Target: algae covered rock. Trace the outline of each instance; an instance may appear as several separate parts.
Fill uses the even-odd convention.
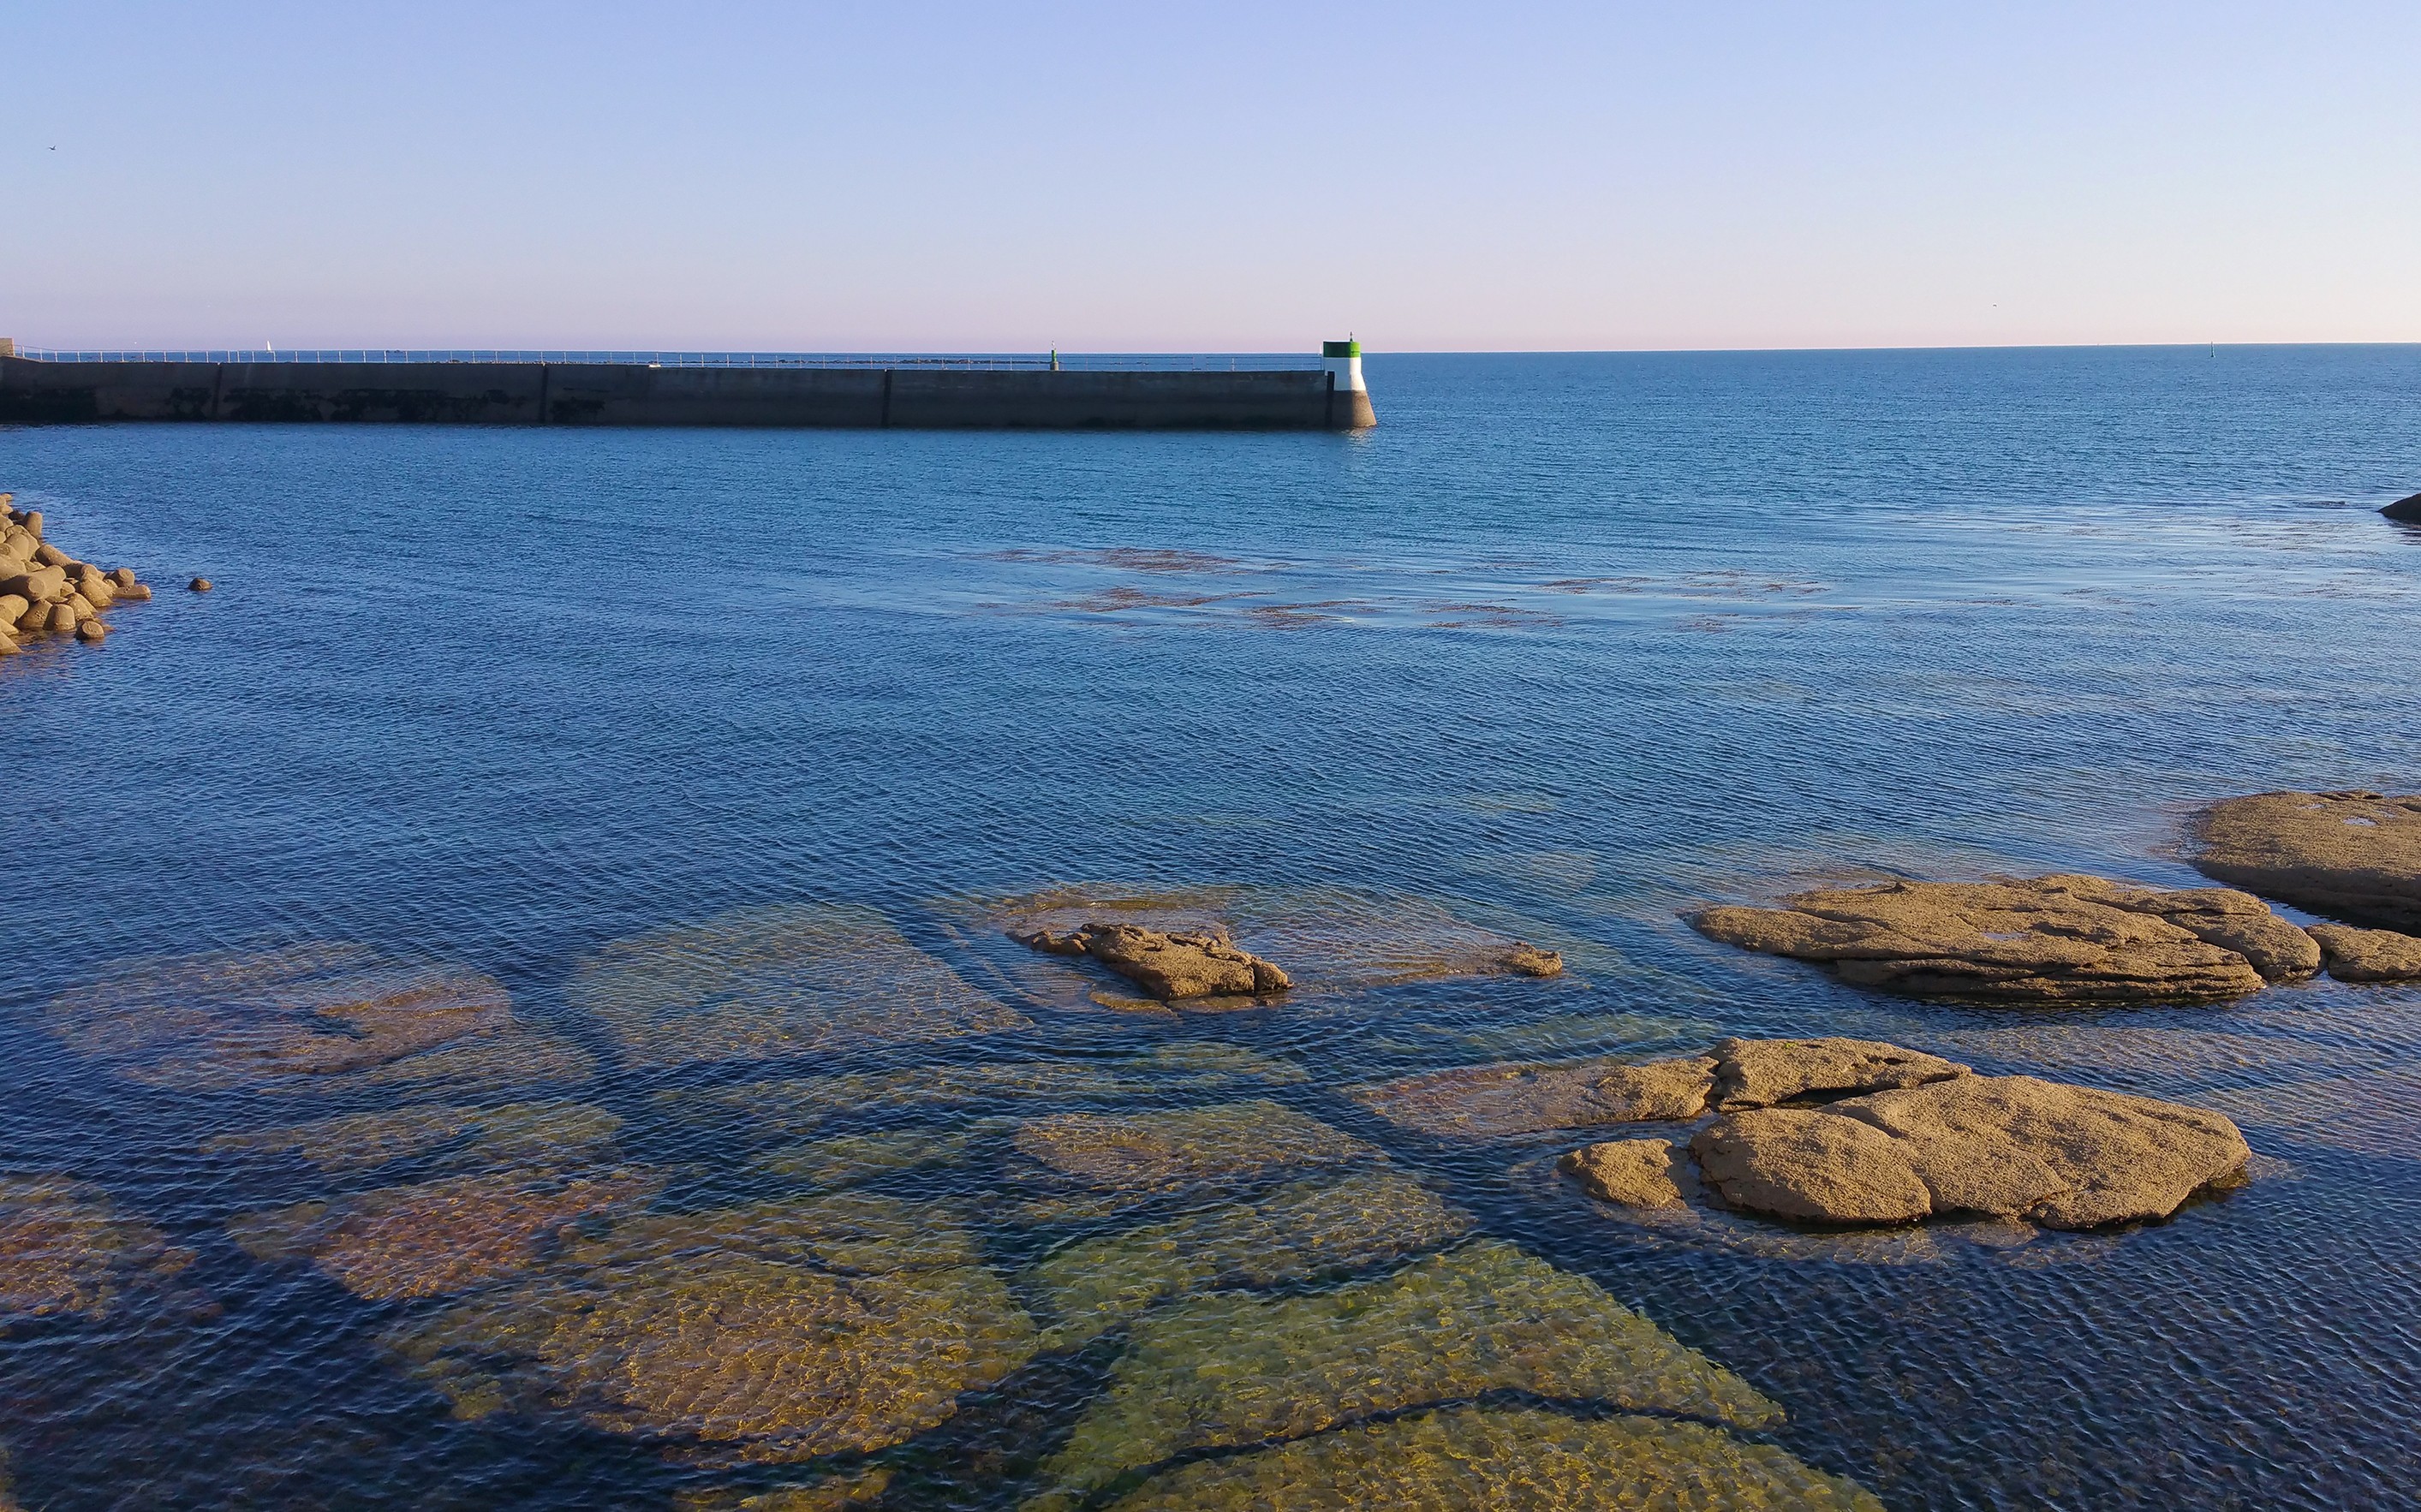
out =
[[[1016,1148],[1042,1170],[1080,1186],[1113,1192],[1160,1192],[1193,1186],[1230,1184],[1285,1170],[1378,1159],[1378,1149],[1330,1126],[1264,1099],[1190,1109],[1132,1115],[1064,1114],[1033,1120],[1017,1130]]]
[[[2421,938],[2393,930],[2361,928],[2343,925],[2321,924],[2311,927],[2308,931],[2319,945],[2330,974],[2339,980],[2357,983],[2421,980]]]
[[[2306,977],[2319,968],[2319,951],[2307,936],[2249,895],[2220,889],[2168,891],[2130,887],[2088,876],[2056,875],[2032,879],[1964,883],[1908,881],[1798,893],[1778,908],[1710,907],[1692,916],[1693,926],[1710,938],[1757,951],[1830,964],[1845,981],[1918,995],[2038,1003],[2195,1001],[2243,995],[2271,983]]]
[[[1408,1177],[1387,1171],[1365,1171],[1294,1182],[1256,1201],[1223,1205],[1061,1248],[1028,1274],[1058,1321],[1054,1337],[1065,1343],[1083,1342],[1166,1300],[1218,1288],[1268,1287],[1348,1274],[1447,1246],[1470,1233],[1473,1221]]]
[[[181,1272],[194,1259],[193,1252],[170,1244],[161,1231],[147,1223],[119,1214],[101,1189],[60,1176],[0,1176],[0,1321],[68,1314],[96,1318],[108,1316],[130,1288],[155,1285]]]
[[[273,1212],[240,1215],[227,1225],[238,1245],[259,1260],[306,1258],[345,1288],[374,1302],[443,1295],[524,1270],[539,1263],[571,1225],[601,1213],[647,1201],[661,1188],[661,1178],[648,1172],[620,1171],[592,1177],[492,1173],[383,1189],[332,1201],[312,1201]]]
[[[1111,1504],[1111,1512],[1199,1512],[1208,1508],[1281,1508],[1288,1512],[1590,1512],[1605,1508],[1654,1508],[1665,1512],[1750,1512],[1789,1508],[1801,1512],[1882,1512],[1882,1503],[1851,1481],[1811,1468],[1782,1450],[1697,1424],[1626,1415],[1575,1418],[1538,1410],[1461,1407],[1342,1429],[1253,1453],[1205,1460],[1165,1473]]]
[[[910,1129],[831,1137],[769,1153],[755,1163],[762,1170],[812,1190],[838,1190],[904,1172],[954,1166],[967,1160],[981,1136],[997,1131],[997,1126],[980,1125],[972,1128],[950,1130]]]
[[[2272,792],[2227,800],[2206,808],[2194,823],[2195,865],[2208,876],[2305,909],[2360,924],[2421,934],[2421,795],[2393,795],[2350,790],[2323,792]]]
[[[603,1109],[575,1101],[537,1101],[496,1106],[426,1105],[217,1135],[203,1143],[204,1153],[293,1153],[325,1171],[368,1170],[398,1160],[431,1157],[460,1165],[546,1165],[593,1158],[615,1138],[621,1119]]]
[[[1564,1272],[1507,1244],[1483,1240],[1381,1276],[1314,1294],[1273,1298],[1221,1293],[1179,1304],[1138,1319],[1105,1395],[1088,1410],[1041,1474],[1055,1492],[1071,1498],[1180,1454],[1301,1438],[1366,1417],[1500,1392],[1693,1416],[1757,1428],[1779,1421],[1781,1411],[1748,1385],[1624,1307],[1587,1279]]]
[[[1631,1208],[1679,1208],[1684,1206],[1681,1184],[1689,1175],[1673,1143],[1659,1138],[1601,1142],[1566,1154],[1557,1165],[1598,1199]]]
[[[183,1089],[324,1090],[351,1083],[489,1083],[583,1079],[592,1068],[586,1055],[516,1020],[504,988],[491,977],[458,966],[400,960],[356,943],[327,943],[265,950],[142,959],[112,965],[89,985],[54,1000],[44,1015],[50,1031],[77,1052],[136,1083]]]
[[[995,1384],[1034,1354],[1034,1327],[997,1277],[972,1259],[972,1244],[946,1214],[860,1200],[649,1215],[572,1246],[555,1265],[398,1333],[397,1348],[469,1417],[505,1409],[569,1411],[596,1428],[650,1438],[684,1458],[785,1463],[892,1445],[953,1415],[961,1394]]]
[[[1766,1109],[1726,1115],[1696,1134],[1690,1146],[1707,1182],[1736,1208],[1809,1222],[1886,1224],[1961,1213],[2024,1218],[2052,1228],[2082,1228],[2168,1215],[2193,1194],[2239,1173],[2250,1153],[2235,1126],[2219,1114],[2152,1099],[2016,1077],[1965,1076],[1832,1103],[1815,1110]]]
[[[780,905],[735,911],[700,924],[659,929],[605,945],[580,967],[567,990],[570,1001],[605,1023],[635,1065],[668,1066],[712,1060],[774,1058],[844,1047],[934,1041],[1023,1026],[1030,1021],[974,988],[942,961],[912,945],[882,913],[851,905]]]
[[[870,1506],[880,1502],[895,1476],[890,1468],[877,1465],[820,1477],[806,1483],[773,1488],[682,1492],[675,1497],[673,1512],[845,1512],[846,1508]]]

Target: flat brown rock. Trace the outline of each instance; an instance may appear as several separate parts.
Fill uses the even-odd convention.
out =
[[[1207,931],[1168,933],[1125,923],[1091,922],[1070,934],[1055,935],[1040,928],[1014,936],[1032,948],[1050,954],[1089,956],[1164,1002],[1211,996],[1243,996],[1285,990],[1292,985],[1285,971],[1235,946],[1225,935]]]
[[[2361,924],[2421,934],[2421,795],[2392,796],[2364,791],[2298,792],[2262,793],[2226,801],[2205,809],[2195,821],[2195,865],[2210,877],[2307,909]]]
[[[2319,967],[2318,950],[2304,934],[2249,895],[2222,889],[2165,891],[2130,887],[2091,876],[2066,875],[1970,883],[1908,881],[1801,893],[1775,908],[1714,907],[1692,916],[1692,925],[1712,939],[1757,951],[1832,965],[1845,981],[1913,994],[2025,1002],[2191,1001],[2243,995],[2272,981],[2307,976]]]
[[[1598,1143],[1569,1153],[1560,1159],[1556,1167],[1571,1177],[1585,1190],[1601,1200],[1628,1208],[1663,1209],[1683,1208],[1680,1181],[1688,1174],[1677,1149],[1669,1141],[1659,1139],[1633,1139]]]
[[[1703,1056],[1642,1064],[1599,1059],[1554,1065],[1476,1067],[1433,1072],[1351,1090],[1351,1097],[1399,1126],[1440,1137],[1499,1137],[1620,1123],[1691,1120],[1703,1114],[1718,1063]]]
[[[2308,931],[2320,947],[2329,974],[2341,981],[2374,982],[2421,979],[2421,939],[2396,931],[2326,924],[2312,926]]]
[[[1690,1146],[1707,1181],[1734,1208],[1805,1222],[1874,1224],[1960,1214],[2023,1217],[2052,1228],[2077,1229],[2169,1215],[2195,1192],[2240,1172],[2250,1153],[2234,1124],[2218,1114],[2147,1099],[2016,1077],[1969,1075],[1847,1099],[1815,1110],[1769,1109],[1726,1115],[1699,1132]]]
[[[1808,1039],[1726,1039],[1713,1052],[1719,1065],[1710,1100],[1726,1112],[1772,1106],[1807,1096],[1870,1092],[1914,1085],[1969,1074],[1967,1067],[1931,1055],[1878,1041],[1832,1037]]]

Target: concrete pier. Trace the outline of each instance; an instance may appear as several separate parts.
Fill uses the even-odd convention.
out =
[[[0,423],[37,424],[116,421],[363,422],[458,424],[949,429],[1354,429],[1376,424],[1361,378],[1358,344],[1349,365],[1236,370],[1101,370],[1054,366],[954,366],[909,361],[897,366],[656,366],[628,362],[461,361],[301,362],[294,361],[72,360],[0,355]]]

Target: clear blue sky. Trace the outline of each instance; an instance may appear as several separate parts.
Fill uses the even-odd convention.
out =
[[[28,344],[456,345],[881,350],[1293,350],[1351,329],[1376,349],[1557,349],[2421,339],[2421,6],[2407,4],[1680,5],[950,5],[121,4],[10,0],[0,22],[0,332]]]

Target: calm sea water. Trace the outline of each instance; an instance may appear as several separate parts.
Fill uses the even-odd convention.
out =
[[[1258,1094],[1372,1142],[1495,1235],[1600,1285],[1785,1408],[1768,1441],[1900,1506],[2375,1506],[2421,1500],[2421,990],[2309,984],[2228,1006],[2042,1015],[1888,1001],[1698,940],[1677,912],[1859,868],[1931,876],[2060,868],[2187,885],[2178,825],[2195,803],[2245,790],[2421,785],[2421,536],[2374,512],[2421,484],[2421,349],[2277,348],[1369,359],[1382,429],[1365,435],[1093,435],[127,427],[0,430],[0,477],[79,555],[133,566],[163,590],[101,649],[44,648],[0,664],[12,863],[0,870],[0,1168],[75,1177],[195,1258],[102,1307],[21,1321],[0,1338],[0,1445],[26,1506],[669,1506],[675,1495],[798,1478],[780,1467],[702,1469],[645,1438],[538,1410],[463,1419],[382,1341],[446,1299],[366,1299],[306,1262],[251,1255],[229,1233],[238,1215],[404,1180],[226,1146],[224,1135],[414,1100],[374,1086],[320,1099],[143,1082],[61,1035],[58,1005],[142,958],[336,940],[494,977],[522,1019],[594,1059],[595,1074],[546,1088],[619,1115],[623,1159],[673,1172],[670,1204],[778,1191],[740,1172],[772,1138],[700,1120],[690,1096],[768,1077],[1235,1045],[1303,1072]],[[2250,1187],[2132,1233],[1908,1251],[1690,1239],[1623,1226],[1533,1171],[1571,1139],[1455,1147],[1395,1132],[1336,1090],[1396,1070],[1635,1049],[1660,1054],[1738,1033],[1874,1035],[1976,1062],[2226,1107],[2261,1156]],[[1394,898],[1565,947],[1569,978],[1417,983],[1181,1022],[1066,1010],[993,949],[971,901],[1079,884]],[[999,1034],[655,1065],[575,985],[616,942],[771,904],[861,905],[1032,1022]],[[1117,1363],[1100,1349],[1043,1358],[886,1455],[888,1506],[1012,1506]],[[984,1226],[987,1264],[1013,1281],[1062,1231]],[[875,1189],[975,1200],[993,1179],[979,1161]]]

